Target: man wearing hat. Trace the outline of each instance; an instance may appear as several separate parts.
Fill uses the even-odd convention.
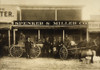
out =
[[[26,38],[25,45],[25,47],[27,58],[31,58],[30,53],[30,49],[31,51],[32,45],[31,39],[28,35]]]

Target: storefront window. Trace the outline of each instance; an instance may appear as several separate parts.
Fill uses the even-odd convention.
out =
[[[81,10],[58,10],[57,13],[57,20],[81,20]]]
[[[47,21],[51,20],[55,20],[55,11],[53,10],[22,10],[22,20],[23,20],[27,21],[25,20],[31,21],[40,21],[38,20],[43,21],[45,21],[49,20]]]

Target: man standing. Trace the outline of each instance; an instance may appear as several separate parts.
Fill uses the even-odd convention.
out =
[[[25,47],[27,58],[31,58],[30,53],[30,51],[32,47],[32,43],[30,39],[31,39],[29,36],[26,38]]]
[[[66,34],[65,40],[64,41],[64,45],[68,48],[70,48],[71,44],[70,41],[70,37]]]
[[[59,53],[60,49],[63,45],[63,42],[61,37],[59,37],[58,40],[56,48],[57,48],[57,56],[56,54],[57,58],[59,58]]]
[[[25,39],[25,36],[23,32],[21,32],[20,35],[19,39],[21,40]]]
[[[50,57],[50,44],[51,46],[49,39],[49,37],[46,37],[44,44],[44,52],[46,52],[48,58],[49,55]]]

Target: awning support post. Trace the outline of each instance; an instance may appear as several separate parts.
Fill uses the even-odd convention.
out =
[[[63,30],[63,41],[64,43],[65,35],[65,30]]]
[[[10,49],[10,30],[8,30],[8,45]]]
[[[86,40],[89,41],[89,32],[87,27],[86,32]]]
[[[82,37],[82,31],[80,29],[80,40],[81,42],[83,38]]]
[[[40,30],[38,30],[38,41],[40,38]]]
[[[16,40],[16,31],[17,30],[13,29],[13,44],[15,44]]]

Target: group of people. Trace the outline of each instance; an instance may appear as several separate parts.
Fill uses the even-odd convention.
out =
[[[70,40],[68,36],[66,35],[65,41],[63,41],[62,37],[58,37],[58,39],[57,39],[54,37],[45,37],[43,41],[41,42],[43,45],[42,49],[41,50],[43,54],[43,56],[49,57],[51,55],[52,57],[55,53],[55,56],[59,57],[59,51],[63,44],[66,44],[69,48],[70,44],[69,45],[70,41]],[[26,54],[29,59],[30,57],[30,50],[32,46],[31,36],[30,38],[30,36],[26,36],[22,33],[20,33],[20,37],[18,37],[22,40],[25,40],[23,41],[25,45]],[[73,43],[72,41],[72,45],[76,45]],[[40,41],[40,40],[39,39],[39,41]]]
[[[38,43],[42,43],[43,45],[42,49],[41,47],[42,55],[43,56],[50,57],[54,56],[55,57],[59,57],[59,52],[60,48],[64,45],[68,48],[73,47],[77,46],[76,45],[75,41],[72,39],[73,38],[68,35],[66,35],[64,40],[63,41],[62,37],[57,37],[59,38],[53,37],[47,37],[49,36],[43,38],[45,39],[42,40],[38,40]],[[24,43],[25,43],[25,48],[27,56],[28,57],[30,57],[30,53],[31,45],[32,43],[30,39],[31,39],[29,35],[27,38],[26,36],[26,39]],[[22,33],[21,36],[21,37],[25,37]],[[20,37],[20,39],[21,39],[21,38]],[[40,42],[41,41],[43,42]]]
[[[63,41],[62,37],[58,37],[57,39],[54,37],[53,37],[52,41],[50,37],[46,37],[44,42],[43,43],[44,45],[42,49],[43,52],[47,54],[46,55],[47,57],[51,55],[52,56],[59,57],[59,52],[61,47],[64,45],[68,48],[73,47],[77,46],[76,45],[75,41],[70,37],[67,35],[66,36],[64,40]],[[44,54],[43,53],[43,55],[44,55]]]
[[[42,46],[41,50],[43,54],[43,56],[48,56],[46,57],[53,56],[59,57],[59,52],[60,48],[64,45],[68,48],[72,47],[76,47],[76,44],[78,46],[77,47],[81,47],[79,46],[83,47],[82,46],[85,47],[89,46],[91,49],[91,45],[93,49],[97,50],[98,46],[100,46],[99,39],[98,37],[94,39],[90,38],[90,39],[87,43],[86,39],[85,39],[81,41],[77,44],[76,43],[75,42],[72,37],[66,34],[65,37],[64,41],[62,38],[63,37],[50,37],[48,36],[43,38],[45,39],[41,40],[38,40],[38,43],[42,43],[43,44],[43,48]],[[30,58],[30,50],[32,47],[33,42],[31,41],[31,37],[29,36],[27,36],[21,32],[19,36],[19,39],[22,40],[23,40],[25,47],[27,57]],[[5,45],[7,45],[7,41],[8,41],[5,35],[6,34],[1,34],[0,32],[0,56],[4,55],[3,54],[3,52],[6,52],[3,50]],[[99,48],[97,52],[99,52],[100,50]]]
[[[76,45],[79,47],[83,47],[81,46],[85,47],[90,46],[94,44],[96,47],[97,43],[96,45],[96,39],[94,40],[90,40],[89,42],[85,41],[87,40],[85,39],[81,41],[77,44],[75,42],[72,37],[66,34],[65,37],[64,41],[62,38],[63,37],[57,37],[59,38],[53,37],[46,37],[42,40],[39,40],[37,41],[43,44],[43,47],[41,49],[43,56],[50,57],[48,56],[52,56],[59,57],[59,51],[62,46],[65,45],[67,48],[76,47]],[[21,32],[20,39],[24,39],[25,38],[24,44],[25,42],[25,48],[27,56],[28,57],[30,58],[30,50],[32,46],[31,36],[30,38],[30,36],[26,36],[22,33]],[[43,42],[40,42],[41,41]]]
[[[51,54],[52,56],[54,52],[54,46],[56,48],[55,50],[56,52],[59,48],[60,50],[61,45],[62,47],[63,42],[61,37],[59,37],[58,42],[55,37],[54,37],[51,41],[49,37],[46,37],[44,43],[43,41],[43,45],[44,45],[42,49],[43,55],[46,55],[48,58]],[[57,46],[58,46],[58,47],[57,48]]]

